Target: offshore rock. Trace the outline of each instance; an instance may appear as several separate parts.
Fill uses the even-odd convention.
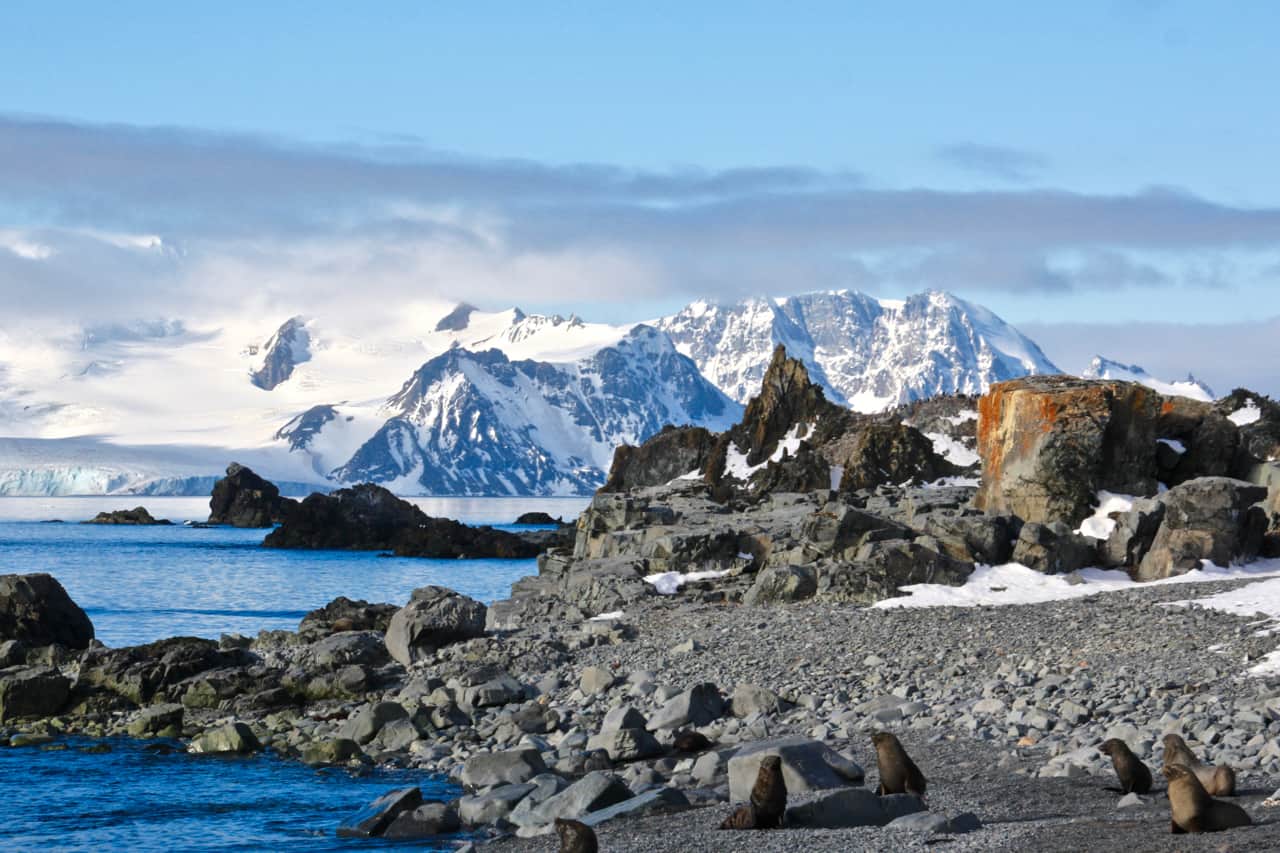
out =
[[[209,524],[222,524],[244,528],[267,528],[284,521],[288,512],[297,505],[297,501],[281,497],[277,487],[248,468],[233,462],[226,470],[226,476],[218,480],[213,487],[210,503]]]
[[[88,617],[53,576],[41,573],[0,575],[0,641],[18,641],[28,646],[43,646],[54,644],[77,650],[87,648],[94,636],[94,628]]]

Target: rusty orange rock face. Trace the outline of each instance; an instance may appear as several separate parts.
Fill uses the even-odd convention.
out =
[[[1164,398],[1141,385],[1115,381],[1093,381],[1064,376],[1033,376],[996,384],[979,402],[978,449],[983,461],[983,479],[975,504],[991,514],[1013,514],[1029,521],[1047,522],[1060,520],[1075,523],[1089,514],[1098,489],[1134,494],[1154,493],[1157,422]]]

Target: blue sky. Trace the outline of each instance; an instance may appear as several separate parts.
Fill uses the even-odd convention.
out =
[[[1280,314],[1273,292],[1280,277],[1280,120],[1274,109],[1280,4],[1113,0],[1089,3],[469,3],[5,3],[0,18],[0,211],[0,294],[39,285],[53,309],[81,304],[89,282],[100,289],[106,276],[176,298],[220,270],[279,283],[281,301],[305,291],[317,268],[382,282],[390,299],[398,287],[617,319],[673,307],[691,298],[853,286],[890,296],[932,285],[954,290],[1020,322],[1252,323]],[[153,236],[169,250],[163,260],[128,255]]]

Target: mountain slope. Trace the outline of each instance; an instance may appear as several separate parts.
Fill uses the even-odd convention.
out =
[[[680,349],[692,358],[707,377],[733,398],[744,402],[757,387],[777,343],[806,364],[814,380],[828,392],[828,396],[859,411],[878,412],[890,406],[943,393],[981,394],[992,383],[1028,374],[1060,372],[1036,345],[987,309],[938,291],[922,292],[902,301],[881,300],[853,291],[803,294],[781,300],[753,299],[722,305],[699,301],[654,324],[670,335]]]
[[[1096,355],[1081,375],[1085,379],[1108,379],[1138,382],[1166,395],[1186,397],[1206,402],[1213,402],[1215,398],[1211,389],[1191,375],[1184,380],[1171,382],[1158,379],[1152,376],[1143,368],[1137,365],[1127,365]]]
[[[424,363],[378,411],[383,423],[346,461],[327,473],[341,482],[379,481],[398,492],[463,495],[558,495],[590,492],[601,484],[616,445],[643,441],[667,424],[692,424],[721,428],[737,420],[742,409],[702,377],[691,360],[677,352],[668,338],[649,326],[635,326],[620,341],[572,363],[511,359],[497,348],[475,352],[457,347]],[[297,452],[314,453],[343,422],[335,408],[316,407],[281,431]]]

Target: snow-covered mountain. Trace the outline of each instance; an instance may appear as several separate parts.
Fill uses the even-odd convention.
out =
[[[897,303],[847,291],[717,305],[697,302],[673,316],[641,326],[589,323],[577,318],[441,304],[406,308],[394,327],[350,329],[340,317],[291,317],[278,326],[255,317],[206,328],[172,319],[107,326],[40,337],[20,329],[0,328],[0,437],[22,440],[0,441],[0,494],[141,493],[206,493],[208,483],[233,459],[299,489],[365,480],[384,482],[406,494],[559,494],[588,492],[601,482],[617,443],[639,442],[668,423],[724,427],[739,419],[741,405],[757,389],[776,342],[803,360],[833,399],[866,410],[937,393],[982,391],[992,381],[1054,369],[1035,345],[986,310],[941,293],[925,293]]]
[[[732,397],[743,403],[757,390],[775,344],[785,344],[788,353],[804,361],[814,380],[823,385],[832,399],[863,412],[876,412],[894,405],[945,393],[981,393],[992,383],[1025,375],[1060,372],[1033,342],[988,310],[940,291],[928,291],[903,300],[881,300],[852,290],[799,295],[784,299],[759,298],[724,304],[699,301],[656,323],[697,363],[704,375]]]
[[[329,468],[342,454],[334,455],[335,431],[350,431],[348,418],[335,407],[314,408],[280,432],[296,451],[311,454],[317,470],[341,482],[379,481],[400,492],[451,495],[554,495],[587,493],[602,485],[615,448],[622,443],[638,443],[668,424],[699,424],[720,430],[737,421],[743,409],[704,379],[691,360],[677,352],[668,337],[650,327],[639,324],[618,341],[572,363],[511,359],[498,348],[476,352],[456,347],[425,363],[377,412],[385,421],[346,461]]]
[[[1096,355],[1081,374],[1082,378],[1121,380],[1141,383],[1165,395],[1186,397],[1206,402],[1212,402],[1215,398],[1211,389],[1205,384],[1189,374],[1185,380],[1175,381],[1166,381],[1153,377],[1143,367],[1136,365],[1127,365]]]

